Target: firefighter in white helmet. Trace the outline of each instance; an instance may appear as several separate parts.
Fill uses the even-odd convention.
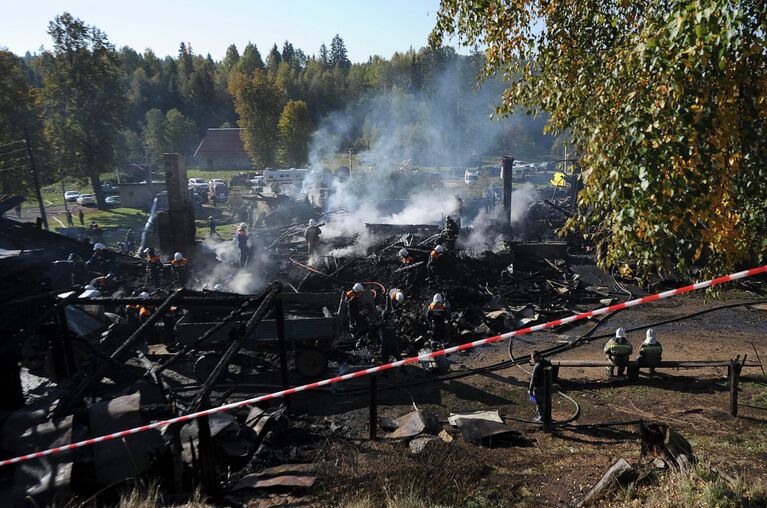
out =
[[[650,375],[654,374],[656,368],[662,360],[662,344],[657,340],[655,330],[652,328],[648,328],[646,332],[646,338],[641,345],[639,349],[638,363],[642,366],[648,367]]]
[[[611,362],[613,366],[606,367],[609,376],[614,376],[614,367],[617,367],[619,376],[623,374],[633,351],[631,344],[627,341],[625,332],[623,328],[617,328],[614,338],[610,339],[603,349],[607,360]]]
[[[93,254],[85,264],[85,265],[91,272],[104,275],[112,271],[112,266],[114,259],[114,253],[107,248],[105,244],[99,242],[94,244],[93,249]]]
[[[437,244],[430,254],[427,264],[427,270],[431,281],[436,281],[444,272],[443,266],[445,262],[446,255],[445,254],[445,249],[441,244]]]
[[[403,291],[398,288],[393,288],[388,291],[387,309],[392,311],[396,317],[400,315],[402,310],[402,306],[405,300],[405,295]]]
[[[426,318],[430,325],[431,339],[435,346],[445,344],[447,337],[447,325],[450,315],[450,307],[440,292],[433,296],[432,302],[428,306],[425,314]]]
[[[349,323],[350,328],[353,334],[355,334],[366,329],[368,325],[376,321],[375,296],[371,290],[364,287],[362,283],[358,282],[345,294],[346,299]]]
[[[178,287],[185,287],[187,283],[189,275],[189,262],[187,258],[185,258],[181,252],[176,252],[171,262],[171,267]]]

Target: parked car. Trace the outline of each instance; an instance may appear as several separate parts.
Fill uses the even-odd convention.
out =
[[[200,178],[189,178],[189,183],[190,185],[195,187],[196,188],[203,188],[203,187],[207,188],[208,184],[204,179]]]
[[[95,205],[96,204],[96,200],[94,195],[92,194],[81,194],[77,197],[76,202],[79,204],[83,206],[91,205]]]
[[[105,198],[105,203],[111,207],[118,207],[121,205],[120,196],[118,195],[112,195]]]
[[[80,193],[76,191],[67,191],[64,193],[64,197],[65,201],[70,202],[76,202],[78,198],[80,195]]]
[[[101,185],[103,194],[111,195],[115,195],[119,193],[119,189],[114,185],[110,183],[106,183]]]

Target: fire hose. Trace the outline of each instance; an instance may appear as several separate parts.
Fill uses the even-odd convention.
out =
[[[0,467],[81,448],[95,444],[177,424],[187,422],[201,417],[266,401],[373,374],[404,366],[498,342],[518,336],[544,330],[567,323],[578,321],[632,307],[741,279],[767,273],[767,265],[758,267],[686,286],[563,318],[483,339],[478,340],[389,363],[302,385],[260,396],[164,420],[157,421],[144,425],[64,445],[23,455],[0,461]]]

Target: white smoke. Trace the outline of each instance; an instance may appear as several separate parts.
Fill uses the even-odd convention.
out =
[[[199,285],[198,289],[213,289],[216,285],[220,285],[222,291],[226,291],[246,294],[255,293],[264,287],[269,279],[263,271],[263,267],[268,260],[256,253],[253,254],[246,267],[239,268],[240,253],[233,239],[227,240],[210,237],[202,242],[202,247],[215,255],[218,262],[202,275],[197,271],[197,277]]]
[[[517,189],[512,192],[511,212],[511,222],[512,226],[519,225],[527,213],[531,204],[539,199],[539,195],[534,185],[526,181],[521,188]]]

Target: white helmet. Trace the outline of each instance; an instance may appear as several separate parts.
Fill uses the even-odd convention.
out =
[[[359,283],[355,283],[352,289],[355,292],[362,292],[364,291],[364,287],[361,283],[357,282]]]
[[[177,261],[179,261],[184,258],[181,252],[176,252],[174,255],[174,259]]]
[[[149,293],[147,292],[141,292],[139,295],[140,298],[143,299],[149,299],[150,297]]]
[[[439,293],[438,293],[434,295],[433,299],[433,303],[443,303],[444,299],[442,295]]]
[[[309,226],[316,226],[316,222],[315,219],[310,219],[309,222]]]
[[[404,301],[405,297],[404,293],[400,291],[399,290],[396,294],[395,299],[396,297],[397,302],[401,303]]]
[[[398,254],[400,257],[404,257],[408,256],[409,252],[408,251],[406,248],[403,248],[399,250]]]
[[[223,288],[221,284],[215,284],[213,288],[213,290],[217,291],[221,291]]]
[[[646,337],[645,344],[649,344],[653,345],[657,343],[655,330],[652,328],[648,328],[646,332]]]
[[[106,248],[106,246],[102,243],[96,243],[95,245],[94,243],[93,249],[94,251],[99,250],[105,250]]]
[[[444,252],[444,247],[440,244],[441,245],[437,245],[434,250],[439,254],[445,253]]]
[[[616,330],[615,335],[615,337],[618,338],[626,338],[625,330],[621,327],[620,327]]]
[[[243,230],[247,228],[247,224],[245,223],[241,223],[239,227],[239,229]]]

